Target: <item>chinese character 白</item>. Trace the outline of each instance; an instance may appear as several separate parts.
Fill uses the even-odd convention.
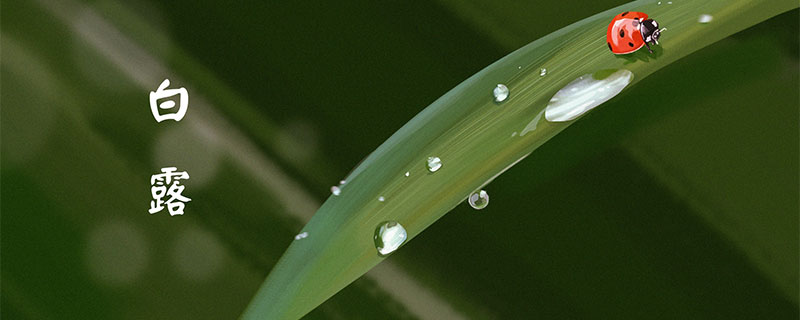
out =
[[[186,113],[188,105],[188,91],[183,87],[176,89],[167,89],[170,83],[169,79],[165,79],[161,84],[156,91],[150,91],[150,104],[151,110],[157,122],[159,122],[170,119],[172,120],[179,121],[183,118]],[[168,109],[174,109],[176,106],[176,102],[172,100],[168,100],[158,103],[159,98],[160,99],[170,98],[177,95],[178,105],[177,111]],[[164,110],[166,114],[161,114],[160,109]]]
[[[164,173],[151,175],[151,192],[153,199],[150,206],[149,213],[152,214],[162,211],[165,204],[171,216],[178,215],[183,215],[184,211],[185,203],[191,201],[191,199],[182,195],[185,186],[181,185],[179,180],[184,179],[189,179],[188,172],[174,172],[178,169],[174,167],[167,167],[160,170]],[[163,200],[166,195],[167,200]]]

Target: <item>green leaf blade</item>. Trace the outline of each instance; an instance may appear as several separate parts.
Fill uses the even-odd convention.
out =
[[[688,1],[670,6],[640,0],[597,14],[544,37],[512,53],[482,70],[447,93],[417,115],[363,161],[347,179],[340,196],[330,196],[303,230],[309,234],[307,238],[294,241],[257,294],[242,317],[248,319],[267,319],[299,318],[383,260],[374,247],[373,236],[376,226],[386,220],[399,221],[408,232],[408,241],[463,201],[470,193],[488,182],[574,122],[548,122],[540,116],[552,96],[562,87],[580,76],[607,69],[625,69],[635,73],[632,85],[670,63],[718,40],[798,5],[791,1]],[[653,56],[642,50],[625,58],[611,54],[605,44],[605,29],[610,18],[622,11],[644,11],[668,29]],[[500,82],[510,89],[510,98],[499,104],[493,101],[492,90]],[[430,156],[441,157],[443,165],[436,173],[428,172],[425,161]],[[701,14],[710,14],[715,17],[711,24],[698,24],[697,17]],[[518,135],[535,120],[536,128],[523,136]],[[549,71],[543,78],[538,72],[542,67]],[[384,203],[377,200],[381,196],[386,197]]]

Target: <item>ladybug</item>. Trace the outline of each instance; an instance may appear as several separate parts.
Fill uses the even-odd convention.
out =
[[[662,31],[666,30],[666,28],[659,30],[657,22],[648,18],[647,14],[639,12],[626,11],[614,17],[608,27],[607,32],[607,44],[610,50],[615,54],[626,54],[634,52],[641,48],[642,46],[646,46],[649,52],[652,53],[649,44],[651,41],[658,45],[658,40]]]

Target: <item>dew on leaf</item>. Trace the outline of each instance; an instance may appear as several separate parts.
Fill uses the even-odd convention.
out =
[[[374,239],[374,243],[379,255],[382,256],[386,256],[397,250],[405,241],[407,238],[407,233],[404,227],[399,223],[395,221],[387,221],[378,225],[375,230]]]

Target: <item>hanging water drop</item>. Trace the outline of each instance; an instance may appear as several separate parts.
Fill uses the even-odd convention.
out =
[[[711,22],[713,20],[713,16],[712,16],[708,14],[703,14],[699,16],[698,21],[699,23],[704,24]]]
[[[487,206],[489,202],[489,198],[488,193],[484,190],[479,190],[481,191],[473,192],[468,198],[468,202],[471,207],[477,210],[483,209]]]
[[[407,177],[411,176],[410,175],[410,172],[406,171],[408,172],[405,172],[404,176]]]
[[[374,243],[379,255],[382,256],[387,256],[396,250],[404,243],[407,238],[407,232],[401,224],[395,221],[387,221],[378,225],[375,230],[374,239]]]
[[[493,93],[495,100],[495,102],[502,102],[508,98],[509,94],[509,90],[506,86],[502,84],[499,84],[494,88]]]
[[[379,196],[378,199],[379,202],[384,202],[385,200],[385,198],[383,196]]]
[[[547,73],[547,69],[545,68],[541,68],[540,73],[540,75],[539,73],[540,77],[544,77]]]
[[[346,184],[346,180],[340,180],[340,186]]]
[[[441,168],[442,167],[442,163],[440,158],[438,157],[429,157],[427,160],[427,167],[430,172],[435,172]]]
[[[335,196],[337,196],[341,194],[341,189],[337,186],[332,186],[331,189],[331,193]]]

